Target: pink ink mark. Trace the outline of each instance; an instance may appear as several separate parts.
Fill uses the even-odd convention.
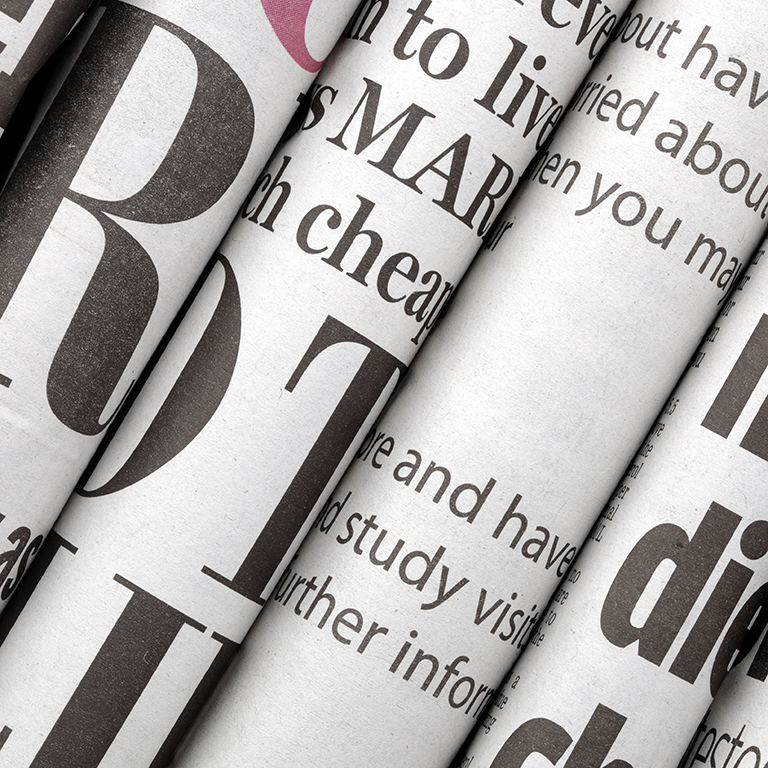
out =
[[[262,4],[268,18],[278,38],[291,57],[304,69],[313,73],[319,70],[323,62],[315,60],[310,54],[306,46],[305,33],[308,16],[313,0],[262,0]]]

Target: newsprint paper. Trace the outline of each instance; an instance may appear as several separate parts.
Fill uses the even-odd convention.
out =
[[[474,768],[549,764],[559,766],[612,766],[626,768],[675,768],[729,669],[744,658],[764,630],[768,566],[768,524],[765,501],[768,496],[768,379],[768,260],[761,249],[742,289],[736,292],[708,334],[683,382],[675,391],[592,531],[590,542],[572,566],[526,650],[487,715],[480,732],[457,765]],[[768,714],[764,708],[752,715],[734,712],[730,723],[701,727],[693,746],[693,765],[756,767],[755,749],[744,749],[750,739],[759,738]],[[736,675],[747,674],[756,691],[762,691],[766,674],[764,643]]]
[[[80,16],[91,4],[91,0],[9,0],[0,4],[0,136],[4,130],[29,81],[70,31]]]
[[[477,258],[450,309],[321,513],[296,559],[289,563],[218,696],[174,764],[175,768],[227,765],[354,766],[364,765],[445,767],[491,701],[501,679],[546,613],[546,604],[711,323],[763,236],[768,195],[768,115],[733,74],[735,52],[761,71],[766,54],[758,33],[766,18],[753,4],[690,1],[635,3],[602,61],[590,76],[505,219],[511,228]],[[585,679],[571,675],[569,647],[551,685],[580,687]],[[554,4],[560,24],[578,18],[573,6]],[[546,666],[553,642],[539,653]]]
[[[234,0],[212,6],[204,0],[149,0],[137,3],[105,2],[88,22],[89,39],[0,196],[0,532],[1,541],[0,605],[4,605],[81,475],[110,422],[222,238],[320,64],[308,52],[305,38],[320,59],[328,52],[354,8],[350,0],[321,2],[323,16],[300,14],[288,4]]]
[[[510,10],[508,0],[472,5],[463,0],[365,3],[307,98],[306,112],[248,195],[195,300],[103,456],[64,513],[2,618],[0,724],[11,729],[0,758],[36,766],[156,766],[163,765],[179,736],[252,623],[290,557],[437,318],[525,168],[544,143],[617,20],[617,8],[586,21],[586,8],[565,25],[533,3]],[[722,290],[703,279],[707,304],[718,301]],[[106,699],[113,717],[103,717]]]
[[[723,643],[715,662],[720,668],[729,667],[733,670],[725,678],[710,709],[696,731],[678,768],[695,768],[703,764],[712,768],[763,768],[768,758],[768,698],[766,694],[766,680],[768,676],[768,615],[766,599],[768,592],[768,575],[762,567],[759,574],[763,581],[757,589],[751,582],[746,593],[748,597],[732,621],[735,631],[741,632],[744,638],[737,649],[733,643]],[[768,343],[760,337],[768,324],[768,314],[763,314],[759,321],[762,325],[759,332],[755,329],[757,343],[761,345],[758,366],[768,357]],[[748,391],[757,392],[758,373],[746,373]],[[762,537],[768,536],[768,521],[760,520]],[[744,429],[734,433],[734,440],[743,436]],[[762,310],[768,309],[768,301],[763,301]]]

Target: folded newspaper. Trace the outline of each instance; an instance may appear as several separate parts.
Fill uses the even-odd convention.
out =
[[[204,0],[161,0],[131,3],[109,1],[97,6],[79,28],[77,44],[84,46],[0,195],[0,425],[0,555],[13,565],[0,584],[0,607],[4,605],[72,491],[110,423],[215,250],[295,110],[297,97],[308,88],[320,64],[307,50],[306,38],[318,60],[328,52],[354,9],[352,0],[325,3],[323,16],[308,15],[308,4],[235,1],[217,4],[215,14]]]
[[[486,716],[482,728],[456,765],[473,767],[522,765],[531,754],[542,754],[553,766],[573,765],[675,768],[732,665],[742,662],[764,630],[768,553],[768,526],[764,501],[768,493],[768,428],[765,372],[768,362],[768,262],[762,249],[743,285],[714,324],[692,364],[594,528],[587,546],[569,571],[527,648]],[[732,731],[733,719],[713,726],[709,714],[694,740],[692,763],[753,766],[755,752],[713,746],[715,732]],[[739,686],[761,692],[766,674],[764,642],[740,674]],[[758,729],[766,725],[766,710],[730,714]],[[727,684],[722,708],[729,708]]]
[[[569,717],[586,722],[601,698],[591,702],[591,680],[568,661],[582,652],[618,686],[624,681],[606,661],[612,646],[565,647],[562,662],[550,656],[549,626],[559,607],[545,608],[637,449],[642,449],[629,474],[646,479],[649,430],[717,312],[731,306],[728,296],[763,237],[768,196],[768,112],[753,103],[746,66],[763,71],[765,14],[750,1],[723,5],[713,0],[650,0],[635,3],[613,32],[614,41],[580,90],[550,144],[532,167],[521,193],[504,216],[508,230],[477,258],[443,321],[425,345],[399,392],[355,456],[356,460],[314,522],[307,540],[287,567],[224,684],[174,765],[180,768],[226,765],[357,766],[361,765],[446,766],[472,728],[485,726],[485,709],[522,646],[548,636],[536,652],[550,675],[534,689],[541,698],[553,696],[558,715],[541,714],[572,735],[581,732],[561,715],[574,691],[584,687],[584,702]],[[588,7],[546,3],[566,40],[574,41]],[[685,502],[692,515],[703,515],[713,498],[748,521],[756,498],[715,497]],[[652,699],[639,672],[626,694]],[[514,711],[520,722],[539,717],[524,705]],[[688,483],[705,487],[692,463]],[[521,752],[495,766],[522,765]],[[503,743],[510,730],[494,726],[492,734]],[[631,712],[606,700],[605,706],[629,718]],[[596,545],[619,559],[619,546]],[[668,512],[652,505],[649,516]],[[573,611],[577,626],[585,612]]]
[[[365,3],[351,21],[344,40],[309,92],[289,138],[279,149],[248,197],[179,326],[94,469],[71,500],[0,621],[0,677],[3,681],[0,721],[12,729],[0,755],[19,764],[70,766],[158,766],[163,764],[255,617],[402,374],[442,312],[483,237],[498,243],[504,228],[490,232],[494,219],[538,149],[542,147],[617,19],[617,12],[579,15],[565,28],[533,4],[511,8],[507,0],[471,5],[462,0]],[[78,346],[73,340],[62,376],[78,373]],[[206,182],[209,143],[200,143],[200,167],[191,169]],[[113,408],[125,390],[104,387]],[[186,235],[197,244],[201,229],[189,225]],[[707,283],[707,303],[722,293]]]

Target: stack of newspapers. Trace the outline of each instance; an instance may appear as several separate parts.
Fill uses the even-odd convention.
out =
[[[768,495],[768,7],[756,0],[226,0],[0,0],[0,765],[4,768],[505,768],[764,768],[768,755]]]

